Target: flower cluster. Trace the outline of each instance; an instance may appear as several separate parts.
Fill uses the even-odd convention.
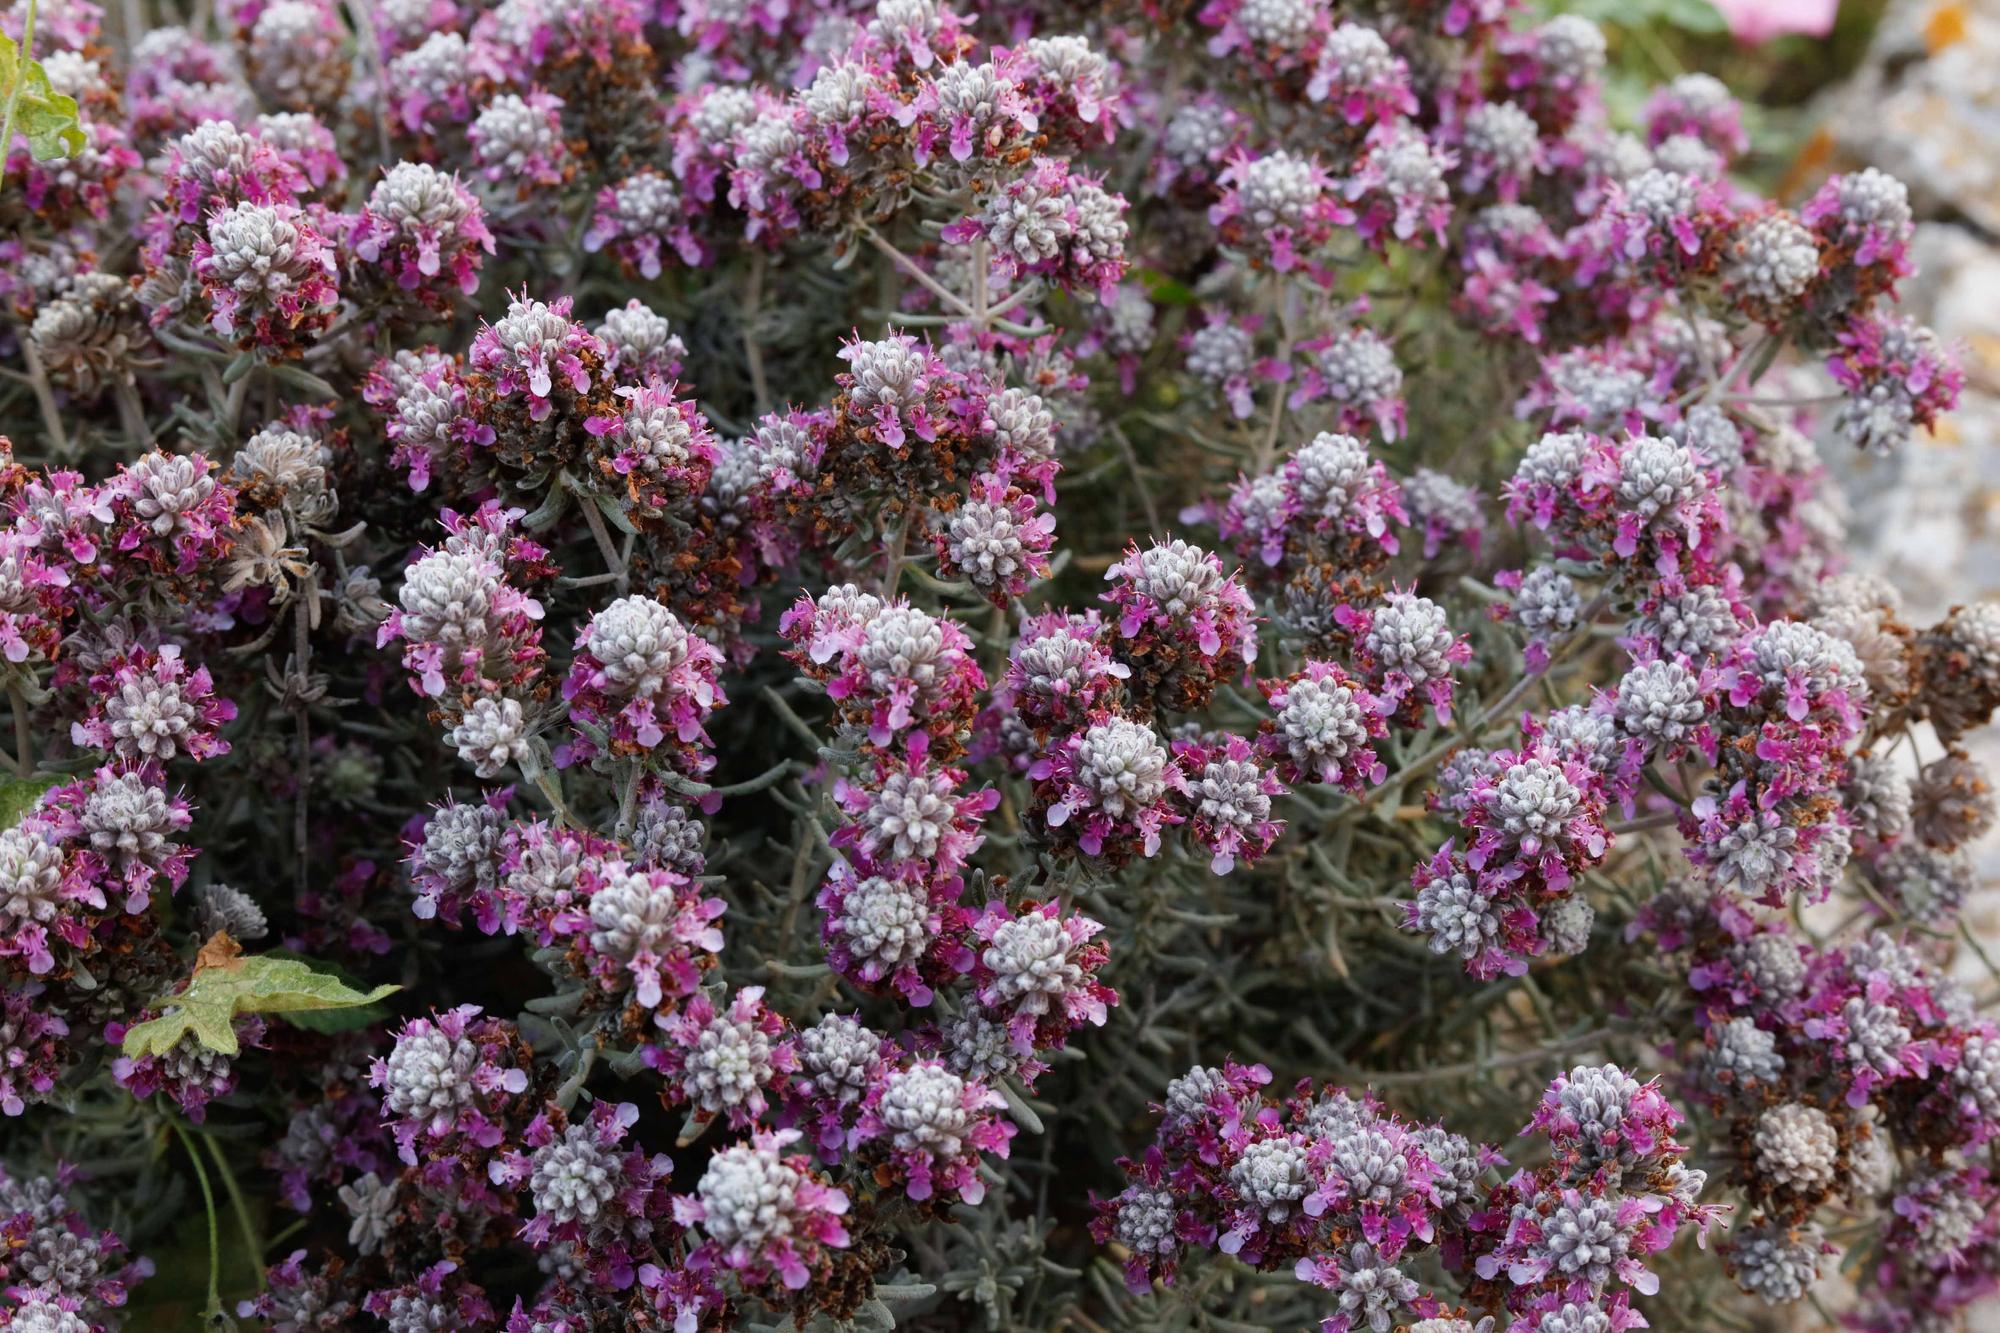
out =
[[[1127,1250],[1126,1281],[1141,1292],[1154,1280],[1171,1282],[1192,1251],[1213,1249],[1261,1269],[1290,1268],[1297,1278],[1328,1293],[1323,1329],[1338,1333],[1446,1316],[1452,1306],[1424,1288],[1412,1271],[1422,1253],[1460,1256],[1482,1177],[1503,1161],[1497,1154],[1438,1125],[1408,1121],[1372,1098],[1302,1082],[1282,1101],[1264,1090],[1272,1080],[1269,1069],[1230,1062],[1219,1068],[1198,1066],[1168,1084],[1155,1137],[1143,1158],[1120,1163],[1129,1182],[1121,1193],[1100,1202],[1095,1233]]]
[[[1201,710],[1221,684],[1240,679],[1256,655],[1255,604],[1235,574],[1227,574],[1216,556],[1179,539],[1140,550],[1135,544],[1106,574],[1113,587],[1101,597],[1116,617],[1116,654],[1127,667],[1126,689],[1135,701],[1185,713]]]
[[[1631,1326],[1630,1297],[1659,1290],[1659,1278],[1646,1261],[1674,1244],[1685,1228],[1704,1236],[1718,1218],[1717,1205],[1700,1203],[1707,1173],[1684,1164],[1688,1148],[1673,1137],[1683,1119],[1653,1083],[1642,1084],[1615,1065],[1577,1067],[1551,1084],[1524,1132],[1546,1137],[1550,1161],[1539,1169],[1520,1171],[1489,1192],[1473,1225],[1481,1233],[1473,1266],[1480,1279],[1502,1288],[1501,1305],[1512,1314],[1547,1321],[1551,1313],[1582,1327],[1597,1319],[1606,1327]]]
[[[1939,1328],[2000,1289],[2000,1035],[1969,988],[1981,846],[2000,820],[1977,732],[2000,706],[2000,608],[1924,614],[1854,560],[1835,449],[1885,454],[1942,420],[1967,380],[1907,289],[1939,200],[1860,163],[1824,179],[1807,153],[1777,202],[1737,171],[1763,121],[1698,70],[1647,96],[1642,23],[1530,18],[1513,0],[1208,0],[1113,18],[1060,4],[977,10],[938,0],[223,0],[175,26],[109,25],[91,0],[0,7],[25,90],[0,202],[0,905],[0,1326],[75,1333],[186,1322],[185,1285],[143,1280],[187,1252],[186,1206],[211,1204],[214,1270],[258,1326],[526,1333],[921,1325],[1319,1327],[1327,1333],[1592,1333],[1743,1322],[1843,1271],[1866,1333]],[[236,1232],[288,1211],[298,1246],[246,1257]],[[1713,1256],[1674,1243],[1728,1207],[1737,1223]],[[1537,1110],[1517,1173],[1487,1147]],[[1975,66],[1976,24],[1929,64]],[[1078,1278],[1109,1257],[1133,1291]]]
[[[719,649],[695,636],[664,604],[644,596],[628,596],[610,603],[592,617],[580,636],[563,691],[578,738],[567,754],[572,759],[585,759],[598,752],[655,756],[688,777],[698,778],[713,767],[712,743],[704,727],[705,716],[725,703],[716,675],[723,658]]]

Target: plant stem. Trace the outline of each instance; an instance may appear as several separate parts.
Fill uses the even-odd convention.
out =
[[[121,380],[115,385],[114,396],[122,427],[128,437],[128,445],[142,452],[152,446],[152,433],[136,388],[131,382]]]
[[[9,698],[13,714],[16,746],[15,761],[19,773],[25,777],[33,772],[35,763],[29,707],[25,694],[19,685],[10,687]]]
[[[384,109],[384,85],[380,40],[368,5],[350,2],[345,7],[356,28],[358,52],[373,91],[370,117],[374,126],[379,160],[385,167],[391,160],[390,127]],[[129,39],[137,41],[137,33]]]
[[[745,358],[752,382],[755,408],[760,415],[770,410],[771,402],[768,380],[755,325],[759,314],[767,260],[763,250],[753,254],[747,278],[741,318],[742,342]]]
[[[569,809],[553,776],[545,765],[538,765],[535,781],[536,787],[550,804],[552,810],[561,822],[573,828],[583,827]]]
[[[882,582],[883,589],[882,596],[885,601],[893,596],[900,578],[910,529],[914,520],[912,515],[906,511],[902,516],[889,543],[885,549]]]
[[[612,541],[596,502],[588,497],[578,497],[584,517],[609,571],[615,575],[621,594],[624,590],[627,575],[617,547]]]
[[[973,308],[929,274],[869,225],[864,223],[859,234],[923,287],[963,315],[972,317],[975,313]]]
[[[1166,530],[1150,490],[1144,478],[1136,451],[1122,427],[1112,424],[1110,432],[1119,446],[1131,473],[1135,487],[1147,516],[1150,536],[1163,536]]]
[[[206,1315],[220,1315],[220,1257],[217,1218],[213,1191],[200,1155],[186,1129],[177,1122],[172,1122],[172,1126],[192,1162],[205,1203],[208,1237],[209,1266]]]
[[[1289,389],[1286,381],[1274,381],[1271,414],[1265,431],[1258,442],[1250,470],[1252,476],[1259,476],[1268,470],[1275,453],[1286,410],[1286,397]],[[1288,334],[1282,341],[1279,356],[1282,362],[1289,364],[1292,352],[1292,342]]]
[[[66,460],[69,456],[69,441],[39,352],[31,336],[22,335],[19,343],[24,362],[28,367],[28,379],[37,402],[53,455]]]
[[[670,771],[662,772],[661,777],[668,786],[684,795],[695,797],[714,796],[724,798],[751,794],[766,789],[782,779],[795,769],[797,762],[789,759],[780,762],[757,776],[737,783],[719,787],[691,779]]]
[[[990,256],[989,243],[982,237],[972,245],[971,268],[973,317],[980,333],[987,331],[991,315],[989,307],[989,282]]]
[[[294,819],[295,886],[297,894],[303,896],[309,887],[310,859],[308,844],[311,749],[309,706],[304,696],[309,686],[310,640],[308,616],[318,597],[316,575],[309,575],[293,613],[294,635],[294,678],[292,687],[296,694],[294,709],[298,758],[295,776],[296,788]]]
[[[1558,1057],[1593,1046],[1615,1034],[1609,1027],[1594,1029],[1562,1041],[1537,1045],[1532,1048],[1483,1060],[1469,1061],[1417,1070],[1377,1072],[1356,1070],[1358,1077],[1375,1087],[1420,1084],[1457,1077],[1473,1076],[1495,1070],[1531,1065],[1549,1058]]]
[[[0,177],[4,176],[6,158],[10,157],[20,95],[26,80],[26,67],[32,57],[37,11],[37,0],[26,0],[22,38],[19,46],[17,72],[13,85],[9,90],[4,115],[0,120]]]
[[[638,789],[643,770],[641,765],[635,760],[630,762],[621,784],[619,808],[615,830],[616,837],[621,841],[629,839],[635,826],[635,812]]]
[[[264,1244],[251,1217],[246,1200],[219,1142],[213,1136],[203,1135],[202,1137],[214,1159],[240,1229],[253,1260],[252,1264],[260,1291],[266,1286],[263,1262]]]

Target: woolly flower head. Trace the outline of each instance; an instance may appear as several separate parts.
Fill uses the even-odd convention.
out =
[[[1710,74],[1697,72],[1680,75],[1655,92],[1645,108],[1648,142],[1656,144],[1677,134],[1690,134],[1703,140],[1718,152],[1731,155],[1743,152],[1746,142],[1736,101],[1722,82]]]
[[[466,519],[446,511],[452,531],[443,545],[418,557],[405,571],[399,609],[390,613],[378,632],[378,642],[385,645],[400,638],[404,644],[403,662],[419,694],[436,699],[463,690],[497,695],[524,686],[538,675],[543,658],[540,643],[541,603],[518,586],[514,576],[540,560],[541,548],[507,536],[510,518],[494,509]]]
[[[1107,644],[1106,629],[1094,611],[1079,615],[1051,611],[1026,619],[1011,650],[1005,680],[1008,699],[1029,727],[1070,729],[1091,712],[1116,700],[1131,670],[1113,657]]]
[[[416,899],[412,911],[425,920],[441,914],[446,921],[456,921],[467,906],[479,908],[495,889],[499,870],[499,847],[505,819],[492,799],[468,804],[448,799],[433,809],[411,849],[408,862]]]
[[[793,1094],[808,1097],[823,1116],[830,1111],[835,1118],[832,1134],[845,1138],[837,1117],[857,1106],[882,1071],[883,1038],[851,1016],[829,1013],[814,1026],[797,1033],[798,1070],[787,1086]]]
[[[1857,832],[1880,843],[1890,841],[1908,830],[1913,816],[1913,799],[1908,778],[1892,757],[1864,752],[1848,760],[1848,774],[1843,789],[1843,803],[1855,823]]]
[[[1823,1256],[1830,1250],[1817,1226],[1810,1224],[1789,1228],[1771,1221],[1737,1227],[1722,1252],[1739,1287],[1769,1305],[1787,1305],[1802,1299],[1818,1278]]]
[[[1699,175],[1651,166],[1612,187],[1610,200],[1601,215],[1611,247],[1626,261],[1669,276],[1698,267],[1718,250],[1723,228],[1724,206],[1716,186]]]
[[[1075,840],[1085,853],[1122,859],[1138,851],[1149,857],[1158,852],[1163,827],[1182,822],[1171,797],[1186,791],[1186,776],[1152,728],[1116,714],[1099,713],[1081,730],[1067,737],[1055,752],[1040,759],[1030,771],[1045,804],[1043,817],[1052,833]]]
[[[960,59],[937,70],[918,86],[916,97],[898,112],[898,120],[915,128],[916,160],[920,166],[929,163],[937,143],[942,139],[954,164],[1002,157],[1038,129],[1039,119],[1033,105],[1013,76],[1019,66],[1013,62]]]
[[[1363,325],[1341,329],[1301,345],[1313,357],[1291,399],[1293,406],[1323,398],[1331,401],[1340,416],[1340,425],[1343,432],[1364,434],[1373,428],[1391,442],[1400,437],[1404,429],[1403,374],[1390,341]]]
[[[1358,543],[1371,542],[1391,557],[1400,549],[1390,525],[1407,523],[1401,490],[1378,459],[1372,458],[1363,443],[1351,435],[1323,432],[1299,448],[1285,464],[1283,474],[1289,499],[1296,512],[1320,530],[1344,532]]]
[[[1096,972],[1108,958],[1108,949],[1092,940],[1103,929],[1100,923],[1078,914],[1063,915],[1058,904],[1024,904],[1019,912],[991,902],[974,924],[973,932],[985,945],[979,952],[976,997],[995,1019],[1006,1023],[1018,1055],[1061,1045],[1068,1032],[1086,1022],[1101,1027],[1116,996],[1096,979]]]
[[[1188,372],[1205,383],[1230,393],[1234,408],[1236,395],[1240,393],[1247,399],[1248,379],[1255,357],[1255,344],[1253,332],[1239,323],[1216,321],[1201,325],[1187,336],[1185,364]],[[1251,407],[1245,406],[1236,411],[1239,417],[1250,416]]]
[[[600,1100],[564,1125],[548,1112],[535,1118],[520,1137],[525,1150],[508,1153],[490,1170],[494,1181],[522,1188],[535,1212],[520,1232],[523,1241],[544,1253],[574,1255],[583,1274],[599,1285],[624,1285],[632,1281],[632,1251],[642,1248],[670,1207],[664,1183],[672,1165],[664,1155],[651,1155],[626,1142],[640,1114],[637,1106]]]
[[[1285,785],[1267,770],[1250,740],[1231,734],[1218,739],[1184,740],[1175,742],[1175,754],[1188,778],[1188,835],[1193,842],[1211,852],[1210,870],[1218,875],[1231,873],[1238,862],[1258,859],[1273,845],[1282,825],[1272,817],[1272,800],[1285,793]]]
[[[1441,243],[1452,214],[1448,177],[1457,160],[1452,153],[1434,146],[1424,133],[1406,120],[1377,126],[1357,174],[1347,183],[1347,195],[1360,203],[1357,225],[1363,237],[1379,243],[1391,237],[1402,243],[1418,243],[1425,232]]]
[[[1216,556],[1177,538],[1142,550],[1135,545],[1105,574],[1112,587],[1102,598],[1117,613],[1118,655],[1134,672],[1130,688],[1178,711],[1193,711],[1201,706],[1224,679],[1237,675],[1257,654],[1255,603],[1237,575],[1226,572]]]
[[[695,1113],[704,1119],[725,1114],[732,1126],[743,1128],[766,1110],[768,1089],[795,1066],[796,1058],[783,1019],[764,1004],[761,986],[739,989],[726,1006],[718,1008],[706,995],[695,995],[679,1013],[660,1020],[668,1043],[647,1048],[647,1063],[667,1076],[674,1096],[689,1103]]]
[[[240,202],[274,205],[292,202],[303,189],[303,177],[267,144],[225,120],[205,120],[168,145],[165,201],[173,220],[184,225],[198,225],[217,207]]]
[[[398,1034],[388,1055],[373,1062],[369,1081],[382,1092],[383,1104],[406,1162],[415,1163],[420,1142],[426,1153],[454,1146],[493,1148],[516,1098],[527,1092],[530,1080],[518,1057],[525,1053],[511,1023],[481,1016],[477,1006],[463,1006],[430,1018],[411,1019]]]
[[[854,781],[836,783],[836,796],[852,822],[836,832],[832,841],[837,848],[857,848],[872,868],[924,868],[948,874],[959,870],[983,839],[978,827],[984,814],[999,801],[992,789],[962,794],[967,775],[961,770],[930,763],[926,745],[914,742],[904,756],[884,756]]]
[[[2000,603],[1978,602],[1958,607],[1923,636],[1923,692],[1934,724],[1948,740],[1986,722],[2000,698]]]
[[[651,1009],[671,998],[693,994],[723,943],[722,930],[715,924],[725,907],[718,899],[703,899],[684,875],[665,869],[639,871],[616,861],[603,865],[599,883],[588,900],[587,921],[576,925],[596,959],[592,970],[602,988],[615,991],[630,986],[639,1005]]]
[[[315,438],[275,422],[248,438],[231,463],[230,476],[241,492],[275,508],[290,501],[295,508],[311,514],[314,501],[323,496],[330,484],[328,469],[333,460],[331,452]]]
[[[106,385],[132,382],[137,372],[134,364],[151,350],[142,312],[130,286],[114,275],[94,271],[73,279],[64,295],[43,304],[35,314],[29,334],[49,376],[59,385],[92,398]]]
[[[493,253],[494,241],[484,224],[483,212],[477,200],[455,177],[426,164],[406,161],[395,164],[374,187],[350,237],[355,253],[370,264],[379,264],[396,287],[417,297],[435,311],[449,311],[452,290],[468,295],[477,290],[482,253]]]
[[[1579,15],[1565,14],[1550,19],[1534,29],[1531,35],[1533,51],[1550,78],[1565,84],[1580,85],[1595,77],[1604,67],[1607,56],[1607,43],[1603,31],[1595,22]]]
[[[1449,541],[1458,540],[1476,553],[1486,524],[1480,493],[1461,481],[1428,467],[1418,467],[1402,487],[1402,499],[1411,519],[1423,528],[1425,560],[1435,559]]]
[[[1724,273],[1725,282],[1739,303],[1754,315],[1769,320],[1783,320],[1820,272],[1819,245],[1813,234],[1798,219],[1785,212],[1771,212],[1747,224],[1733,242],[1731,254]]]
[[[658,380],[670,383],[679,377],[687,350],[681,338],[674,333],[667,320],[635,298],[607,311],[594,333],[607,351],[607,369],[625,380],[643,383]]]
[[[608,247],[627,269],[650,281],[661,274],[663,241],[690,266],[702,262],[704,254],[686,219],[680,194],[671,178],[655,170],[645,169],[603,188],[596,200],[596,208],[582,241],[587,251],[594,252]]]
[[[1243,36],[1258,49],[1299,50],[1305,46],[1323,20],[1323,15],[1314,6],[1291,0],[1245,0],[1236,11],[1234,22],[1241,28]]]
[[[522,194],[561,184],[573,169],[560,118],[561,100],[537,89],[525,94],[503,93],[491,99],[467,131],[473,162],[484,179],[495,186],[511,185]]]
[[[1915,832],[1926,845],[1947,852],[1967,847],[1988,833],[2000,816],[2000,806],[1985,768],[1963,751],[1954,750],[1924,766],[1909,789]]]
[[[1835,418],[1837,432],[1860,449],[1888,452],[1903,445],[1917,427],[1932,428],[1941,414],[1955,406],[1964,382],[1964,371],[1940,337],[1907,317],[1871,315],[1851,320],[1836,338],[1840,345],[1827,367],[1847,395]]]
[[[1251,1226],[1264,1222],[1280,1222],[1292,1216],[1312,1189],[1313,1180],[1308,1160],[1308,1146],[1302,1136],[1290,1135],[1254,1140],[1245,1147],[1230,1168],[1229,1183],[1236,1190],[1252,1220]],[[1226,1237],[1222,1247],[1227,1253],[1231,1245]]]
[[[105,751],[124,764],[168,763],[183,755],[198,761],[226,754],[231,747],[219,735],[223,725],[237,715],[233,703],[214,694],[212,677],[206,667],[190,667],[177,646],[168,644],[155,651],[141,649],[93,676],[90,709],[84,720],[72,725],[71,736],[75,744]]]
[[[929,894],[923,882],[908,878],[873,875],[854,882],[841,897],[839,913],[829,918],[829,930],[835,933],[848,956],[856,961],[862,978],[871,980],[916,963],[931,945],[935,928]]]
[[[1301,264],[1331,236],[1335,227],[1353,216],[1337,199],[1331,175],[1314,159],[1279,150],[1258,157],[1240,149],[1219,178],[1224,190],[1221,201],[1211,208],[1209,218],[1220,227],[1225,239],[1265,258],[1274,269],[1283,273]]]
[[[1785,1061],[1777,1052],[1775,1035],[1757,1027],[1754,1019],[1739,1016],[1712,1031],[1704,1062],[1706,1075],[1722,1087],[1735,1088],[1774,1084],[1783,1073]]]
[[[1413,711],[1426,699],[1441,721],[1449,722],[1453,690],[1452,675],[1454,667],[1471,659],[1470,643],[1454,632],[1444,608],[1428,599],[1409,592],[1392,591],[1372,610],[1348,613],[1347,623],[1360,634],[1360,661],[1367,669],[1370,688],[1385,701],[1385,712]]]
[[[1814,1106],[1797,1102],[1779,1104],[1764,1111],[1757,1122],[1753,1138],[1754,1164],[1760,1176],[1773,1184],[1806,1193],[1826,1187],[1834,1181],[1840,1150],[1838,1129],[1824,1111]]]
[[[145,896],[155,876],[164,876],[177,883],[184,875],[188,851],[173,839],[192,822],[187,808],[144,770],[119,772],[107,768],[100,770],[86,782],[80,808],[75,810],[74,818],[97,863],[128,886],[135,897]],[[72,804],[67,798],[73,789],[65,787],[57,795],[64,805]]]
[[[1662,657],[1687,659],[1696,664],[1707,662],[1729,648],[1741,630],[1739,611],[1725,589],[1711,584],[1700,584],[1675,590],[1662,590],[1647,602],[1628,632],[1633,640],[1655,646]]]
[[[1703,527],[1713,526],[1712,503],[1708,498],[1712,483],[1692,451],[1672,439],[1640,434],[1621,442],[1616,448],[1618,474],[1615,486],[1617,533],[1611,546],[1618,555],[1629,557],[1640,549],[1642,539],[1658,553],[1654,561],[1664,574],[1677,571],[1679,550],[1700,544]]]
[[[942,1194],[977,1204],[984,1196],[984,1184],[977,1171],[981,1152],[1005,1155],[1014,1126],[995,1115],[1005,1104],[1003,1096],[976,1081],[963,1079],[935,1060],[920,1060],[888,1074],[869,1094],[859,1128],[865,1141],[879,1142],[909,1197],[920,1202]]]
[[[1732,705],[1767,707],[1797,722],[1817,711],[1826,711],[1849,727],[1855,725],[1856,710],[1867,704],[1867,687],[1862,669],[1850,644],[1799,621],[1778,619],[1746,634],[1731,654],[1723,672]]]
[[[467,362],[473,369],[493,377],[495,391],[503,397],[525,397],[530,419],[539,422],[548,417],[558,396],[586,393],[592,386],[591,364],[602,364],[603,349],[594,337],[571,319],[572,299],[565,296],[549,304],[523,296],[512,298],[501,320],[483,326],[472,342]],[[617,423],[592,416],[587,429],[599,434]]]
[[[1406,910],[1405,927],[1426,934],[1433,954],[1455,954],[1476,976],[1487,977],[1501,972],[1525,971],[1525,964],[1509,954],[1501,912],[1502,904],[1482,889],[1475,874],[1448,850],[1419,868],[1414,880],[1418,894]]]
[[[1048,556],[1054,542],[1056,515],[1041,510],[1032,496],[991,476],[975,479],[972,495],[943,519],[943,527],[931,537],[940,557],[940,572],[963,578],[999,605],[1024,595],[1032,579],[1047,577],[1050,571]]]
[[[274,360],[297,356],[312,338],[331,323],[338,301],[335,250],[304,213],[293,205],[243,202],[209,215],[206,237],[193,245],[193,270],[208,301],[213,329],[245,350]]]
[[[1810,227],[1824,249],[1830,277],[1852,289],[1852,309],[1863,311],[1879,296],[1893,292],[1895,282],[1913,271],[1907,250],[1915,231],[1908,189],[1900,180],[1871,166],[1858,172],[1831,176],[1800,210],[1800,220]]]
[[[693,1195],[675,1200],[675,1215],[683,1224],[698,1224],[720,1250],[725,1263],[751,1285],[774,1280],[790,1291],[802,1288],[825,1262],[827,1249],[845,1247],[849,1238],[839,1219],[849,1208],[846,1195],[814,1174],[807,1158],[782,1152],[798,1135],[796,1131],[758,1131],[749,1143],[730,1146],[712,1158]]]
[[[800,648],[793,657],[827,684],[828,694],[840,705],[844,717],[878,747],[884,748],[913,728],[923,731],[931,742],[950,749],[971,720],[977,694],[986,681],[971,656],[971,641],[956,624],[933,616],[900,600],[888,603],[847,586],[833,588],[822,599],[802,598],[784,618],[780,631]]]
[[[1097,180],[1074,173],[1066,161],[1038,157],[1028,170],[988,197],[981,214],[945,229],[945,239],[962,244],[982,236],[991,244],[994,270],[1011,282],[1028,275],[1042,276],[1063,289],[1082,291],[1110,303],[1125,272],[1126,202],[1121,196],[1107,192]]]
[[[1541,742],[1516,753],[1499,754],[1493,775],[1477,784],[1469,794],[1463,820],[1477,834],[1466,856],[1470,866],[1506,882],[1530,875],[1553,890],[1565,889],[1575,872],[1602,859],[1611,838],[1602,818],[1605,801],[1602,781],[1583,764]]]
[[[1410,70],[1377,28],[1358,22],[1341,22],[1326,34],[1307,92],[1313,100],[1326,102],[1353,126],[1415,113],[1418,105],[1410,84]]]
[[[1671,753],[1701,735],[1710,706],[1708,684],[1701,673],[1676,660],[1654,660],[1636,665],[1620,680],[1616,691],[1615,716],[1622,731]]]
[[[716,677],[723,659],[720,650],[693,634],[669,609],[650,597],[634,595],[617,599],[593,615],[582,632],[563,692],[580,735],[573,753],[582,758],[604,746],[614,754],[655,753],[689,776],[698,777],[713,767],[712,743],[703,725],[707,715],[725,702]]]
[[[40,829],[18,826],[0,833],[0,922],[10,935],[4,947],[4,956],[24,960],[30,972],[45,976],[55,965],[51,936],[59,940],[76,932],[74,925],[65,930],[65,915],[102,897],[101,892],[79,884],[66,872],[64,850]]]
[[[1492,182],[1503,199],[1516,196],[1521,186],[1541,165],[1540,130],[1530,112],[1513,102],[1482,102],[1467,112],[1462,128],[1467,185],[1477,191]]]
[[[957,381],[931,345],[910,334],[893,333],[876,341],[856,338],[843,343],[838,355],[848,368],[835,379],[844,392],[845,414],[854,417],[857,428],[869,431],[882,448],[902,455],[916,441],[936,441],[941,430],[952,422],[952,408],[942,397]]]
[[[1511,610],[1513,619],[1530,637],[1531,646],[1557,638],[1574,627],[1581,605],[1581,598],[1573,580],[1554,565],[1538,565],[1519,580]]]
[[[1319,781],[1339,785],[1354,793],[1387,775],[1375,754],[1372,743],[1386,734],[1381,705],[1359,682],[1335,664],[1312,659],[1299,673],[1285,680],[1261,683],[1274,715],[1260,730],[1259,747],[1277,761],[1279,777],[1290,783]]]

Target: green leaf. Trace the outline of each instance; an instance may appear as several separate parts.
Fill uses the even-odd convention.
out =
[[[292,1012],[286,1015],[286,1021],[298,1027],[321,1034],[332,1034],[360,1029],[386,1019],[391,1012],[387,1006],[372,1002],[343,1008]],[[352,989],[365,990],[366,984],[345,969],[324,960],[313,959],[282,948],[269,950],[263,957],[296,960],[312,970]]]
[[[1608,23],[1630,28],[1651,24],[1664,24],[1697,34],[1718,34],[1727,31],[1727,23],[1710,0],[1571,0],[1565,10],[1600,23]]]
[[[155,1006],[172,1010],[161,1017],[132,1027],[124,1036],[123,1054],[134,1058],[165,1053],[190,1034],[205,1048],[232,1056],[240,1051],[232,1021],[241,1014],[298,1014],[369,1006],[402,988],[384,984],[364,993],[299,959],[269,955],[242,957],[234,941],[219,931],[200,952],[192,979],[183,991],[157,999]]]
[[[87,141],[79,125],[77,102],[72,97],[54,92],[40,62],[30,59],[23,61],[20,49],[12,38],[0,33],[0,93],[11,100],[14,130],[26,138],[32,156],[37,160],[74,156],[84,151]]]
[[[0,830],[14,827],[36,806],[43,794],[59,783],[60,779],[51,777],[0,779]]]
[[[1196,292],[1185,284],[1163,273],[1150,269],[1140,269],[1136,275],[1140,283],[1146,288],[1149,298],[1157,304],[1172,306],[1193,306],[1200,300]]]

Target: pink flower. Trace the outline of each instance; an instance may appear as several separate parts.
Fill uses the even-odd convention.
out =
[[[1754,45],[1784,35],[1825,36],[1831,31],[1839,8],[1839,0],[1712,0],[1715,9],[1719,11],[1735,37],[1742,42]]]

